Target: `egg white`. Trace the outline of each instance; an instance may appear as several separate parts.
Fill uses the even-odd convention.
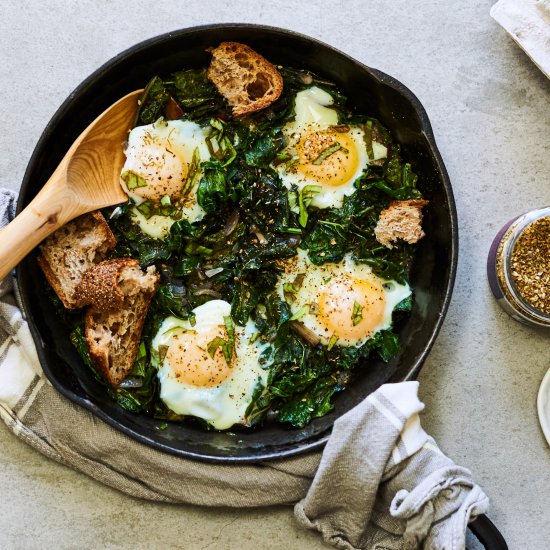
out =
[[[250,319],[244,327],[235,325],[235,356],[230,375],[218,385],[210,387],[201,387],[181,381],[175,375],[166,357],[159,369],[158,376],[161,388],[160,397],[167,407],[178,414],[198,417],[203,419],[212,427],[220,430],[227,429],[236,424],[247,425],[246,410],[252,399],[254,391],[259,384],[266,385],[268,373],[259,363],[259,357],[265,346],[257,336],[257,329]],[[197,334],[204,333],[209,334],[218,327],[224,325],[224,318],[230,315],[231,307],[228,302],[221,300],[212,300],[194,309],[195,322],[193,326],[187,321],[170,316],[164,320],[152,342],[152,349],[158,352],[160,346],[171,346],[178,331],[193,331]]]
[[[411,295],[411,289],[407,284],[403,285],[393,281],[386,281],[375,275],[369,266],[356,263],[348,253],[340,263],[328,263],[318,266],[311,263],[308,258],[306,251],[299,249],[297,256],[288,261],[285,272],[281,275],[277,283],[277,292],[280,298],[288,301],[293,315],[301,314],[299,320],[307,328],[320,338],[322,345],[328,345],[333,338],[338,346],[361,346],[378,332],[392,327],[392,314],[396,305]],[[351,290],[357,285],[364,284],[367,288],[371,285],[382,289],[385,301],[381,317],[374,328],[359,336],[348,337],[337,329],[329,330],[320,315],[319,308],[321,297],[331,290],[331,284],[340,281]],[[303,279],[296,292],[291,294],[285,293],[284,287],[285,283],[295,283],[297,274],[303,274]],[[339,315],[344,315],[345,320],[352,318],[353,310],[343,310]],[[346,295],[332,297],[335,303],[345,303]]]
[[[166,121],[160,119],[154,123],[136,127],[130,132],[127,146],[125,150],[126,160],[121,174],[130,171],[143,178],[147,185],[138,189],[129,189],[121,177],[121,186],[137,206],[147,200],[157,203],[164,196],[171,196],[172,203],[180,200],[182,208],[181,219],[187,219],[192,223],[201,219],[205,213],[196,200],[197,183],[183,199],[177,197],[185,181],[181,170],[187,170],[192,161],[194,150],[198,150],[201,162],[208,160],[210,155],[205,139],[210,131],[209,127],[203,128],[191,121],[179,120]],[[176,220],[168,216],[156,215],[147,218],[134,207],[130,210],[132,216],[143,232],[154,238],[159,239],[166,237],[172,225]]]
[[[348,131],[341,133],[333,133],[334,139],[338,140],[340,135],[354,149],[353,154],[357,156],[357,167],[353,169],[345,181],[339,185],[332,185],[313,176],[304,174],[297,170],[295,165],[279,164],[276,168],[285,186],[289,189],[295,184],[300,189],[312,185],[321,187],[315,195],[310,205],[320,208],[337,207],[342,206],[344,196],[349,196],[355,192],[354,182],[359,178],[367,166],[369,161],[365,143],[363,130],[358,127],[350,126]],[[284,150],[295,158],[299,156],[297,147],[304,136],[326,133],[338,125],[338,116],[336,111],[330,108],[334,101],[331,95],[320,88],[314,86],[298,93],[295,100],[295,120],[285,126],[283,130],[289,145]],[[347,164],[347,159],[341,159],[341,164]],[[329,157],[326,162],[336,162]]]

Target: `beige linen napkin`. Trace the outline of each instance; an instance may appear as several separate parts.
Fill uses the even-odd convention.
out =
[[[418,382],[384,385],[335,422],[331,437],[324,451],[281,460],[249,465],[228,465],[197,462],[167,454],[137,442],[107,425],[88,411],[67,400],[54,389],[44,377],[27,324],[22,315],[12,276],[0,282],[0,415],[14,434],[47,456],[87,474],[95,479],[130,495],[155,501],[213,506],[247,507],[294,503],[296,519],[305,527],[318,530],[327,542],[341,549],[378,548],[401,550],[422,547],[433,549],[464,549],[467,523],[487,510],[488,499],[466,469],[457,466],[441,452],[421,427],[418,413],[425,407],[417,397]],[[14,215],[14,194],[0,189],[0,227]]]

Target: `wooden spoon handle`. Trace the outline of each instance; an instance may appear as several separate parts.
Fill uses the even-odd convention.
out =
[[[18,263],[36,246],[43,240],[61,226],[84,212],[73,191],[60,183],[54,174],[44,187],[28,206],[7,226],[0,231],[0,280],[7,276]]]

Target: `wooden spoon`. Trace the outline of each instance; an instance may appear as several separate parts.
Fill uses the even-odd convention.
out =
[[[0,281],[4,278],[35,246],[61,226],[80,215],[94,210],[127,201],[127,196],[120,186],[120,175],[124,162],[123,144],[126,140],[137,111],[138,97],[144,90],[137,90],[123,97],[107,109],[87,127],[72,145],[45,185],[31,202],[10,224],[0,231]]]

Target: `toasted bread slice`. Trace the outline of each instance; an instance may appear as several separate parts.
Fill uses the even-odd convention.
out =
[[[92,267],[85,274],[78,288],[79,300],[92,304],[87,312],[85,322],[85,333],[91,359],[96,368],[110,384],[117,386],[132,370],[140,343],[143,326],[148,309],[159,283],[159,277],[154,266],[149,267],[145,273],[141,270],[137,261],[129,258],[121,258],[105,261]]]
[[[425,236],[422,226],[422,208],[430,202],[428,200],[404,200],[392,201],[387,208],[382,211],[374,231],[377,241],[388,248],[393,248],[392,243],[402,240],[410,244],[415,243]]]
[[[38,262],[50,284],[66,308],[72,309],[82,306],[75,297],[76,288],[87,269],[104,259],[109,251],[116,245],[116,239],[101,213],[98,210],[79,217],[67,223],[47,238],[40,247]]]
[[[263,57],[246,45],[234,42],[223,42],[216,48],[209,50],[213,56],[207,72],[208,77],[233,108],[233,115],[240,116],[258,111],[267,107],[276,101],[281,95],[283,88],[283,79],[277,69]]]

